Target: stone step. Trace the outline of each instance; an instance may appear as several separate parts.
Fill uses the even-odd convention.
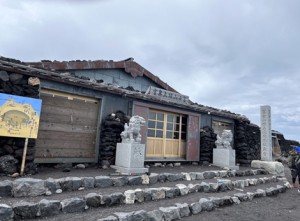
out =
[[[91,208],[97,208],[110,207],[122,204],[138,204],[143,202],[156,201],[164,199],[168,199],[190,195],[196,193],[213,193],[231,191],[242,191],[246,187],[269,184],[276,182],[284,183],[285,187],[289,187],[289,186],[285,178],[279,178],[275,176],[270,177],[258,178],[231,181],[227,179],[221,179],[214,183],[207,183],[203,182],[196,184],[191,183],[187,185],[181,184],[177,184],[172,188],[168,187],[150,188],[128,190],[123,193],[117,192],[110,194],[105,194],[101,195],[96,193],[88,193],[84,198],[78,197],[69,198],[62,200],[49,200],[43,199],[39,202],[32,202],[21,201],[17,202],[12,205],[0,204],[0,214],[10,214],[10,211],[13,211],[13,219],[32,219],[38,217],[47,217],[57,215],[64,212],[65,214],[77,212],[83,212]],[[12,215],[6,215],[9,217]]]
[[[138,220],[142,221],[151,220],[155,221],[168,220],[170,221],[175,220],[180,220],[190,216],[199,214],[205,211],[209,212],[214,210],[216,208],[227,206],[235,205],[244,202],[253,200],[254,198],[265,197],[270,197],[276,195],[280,193],[284,193],[289,187],[288,185],[277,185],[276,187],[272,187],[264,189],[258,189],[253,192],[241,193],[237,193],[231,196],[201,198],[197,201],[189,204],[187,203],[177,203],[173,206],[167,207],[159,207],[158,209],[150,211],[141,210],[129,212],[118,212],[104,218],[96,219],[98,221],[110,221],[133,220]]]
[[[27,178],[20,178],[13,181],[10,180],[0,181],[0,197],[31,197],[56,194],[69,191],[75,191],[87,189],[100,188],[115,187],[117,188],[125,186],[146,185],[152,185],[161,182],[169,182],[197,180],[201,180],[217,178],[239,177],[244,176],[252,176],[261,174],[263,175],[269,173],[263,169],[251,169],[247,170],[221,170],[200,172],[178,173],[163,173],[159,174],[153,173],[149,175],[129,176],[122,176],[118,177],[108,176],[84,177],[67,177],[56,179],[49,178],[45,180],[41,179]]]

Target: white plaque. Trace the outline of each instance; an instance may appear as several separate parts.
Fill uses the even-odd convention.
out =
[[[159,88],[152,86],[150,86],[146,92],[145,94],[147,95],[151,95],[157,97],[157,98],[162,100],[169,101],[176,103],[185,104],[189,104],[189,98],[188,96],[173,92],[169,91]]]

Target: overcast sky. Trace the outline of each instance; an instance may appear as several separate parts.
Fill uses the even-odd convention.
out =
[[[131,57],[138,63],[183,94],[188,95],[192,101],[208,106],[214,107],[245,115],[255,124],[260,125],[260,105],[270,105],[272,113],[272,128],[284,134],[285,138],[300,141],[300,23],[300,0],[47,0],[0,0],[0,56],[10,57],[24,61],[55,60],[121,60]]]

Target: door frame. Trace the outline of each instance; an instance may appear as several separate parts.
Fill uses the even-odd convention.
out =
[[[138,101],[133,101],[133,115],[138,115],[144,118],[148,123],[148,115],[149,109],[153,109],[158,110],[186,115],[188,118],[187,127],[194,130],[187,130],[187,141],[186,154],[186,158],[170,158],[166,159],[162,158],[145,158],[145,161],[199,161],[200,153],[200,132],[201,118],[201,114],[194,112],[190,112],[190,111],[174,107],[170,107],[151,103],[145,103]],[[146,125],[142,127],[141,126],[142,144],[143,142],[147,148],[147,122]],[[197,120],[197,122],[192,122],[192,118]],[[146,152],[146,147],[145,150]]]

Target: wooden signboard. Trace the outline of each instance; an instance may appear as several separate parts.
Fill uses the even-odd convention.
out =
[[[24,97],[5,94],[0,94],[0,136],[14,137],[25,138],[37,138],[39,122],[40,115],[41,109],[41,104],[42,100]]]
[[[12,95],[4,94],[0,93],[0,136],[15,137],[21,138],[25,138],[25,143],[23,153],[20,176],[23,176],[24,172],[28,141],[28,138],[32,138],[36,139],[38,134],[39,121],[40,117],[41,107],[42,100]]]

